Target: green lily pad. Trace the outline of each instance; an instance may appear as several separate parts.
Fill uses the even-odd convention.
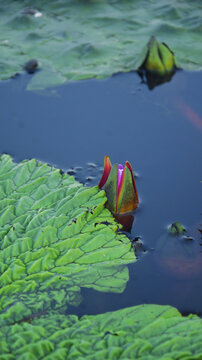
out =
[[[152,0],[145,1],[93,0],[89,1],[73,0],[35,0],[34,7],[43,15],[36,18],[33,11],[26,11],[26,7],[31,5],[25,0],[19,2],[10,0],[1,3],[0,8],[1,13],[0,22],[1,31],[0,38],[1,59],[0,64],[0,79],[8,79],[16,73],[21,72],[24,64],[32,58],[38,59],[40,70],[31,79],[29,89],[35,90],[63,83],[68,80],[77,80],[95,77],[100,78],[106,77],[116,72],[136,70],[142,61],[142,50],[147,43],[151,35],[155,36],[159,42],[164,42],[174,51],[177,66],[189,70],[198,70],[202,69],[201,50],[202,41],[201,30],[201,3],[196,1],[179,1],[181,2],[163,0],[157,3]]]
[[[13,325],[3,327],[0,334],[2,355],[0,359],[40,359],[53,360],[74,359],[81,360],[85,358],[90,360],[97,359],[105,359],[170,360],[198,360],[202,358],[202,320],[196,316],[182,317],[176,309],[169,306],[147,305],[142,305],[94,316],[83,316],[80,320],[76,315],[46,314],[41,316],[40,318],[36,317],[26,322],[17,323]]]
[[[81,302],[80,287],[92,288],[99,291],[116,292],[123,292],[129,277],[127,264],[136,260],[129,240],[126,236],[117,232],[119,226],[105,206],[107,199],[104,192],[99,190],[98,186],[90,188],[84,186],[78,182],[71,176],[64,174],[59,170],[37,161],[35,159],[15,164],[9,155],[0,155],[0,324],[12,323],[37,314],[44,313],[51,309],[59,310],[63,312],[68,308],[69,304],[76,306]]]

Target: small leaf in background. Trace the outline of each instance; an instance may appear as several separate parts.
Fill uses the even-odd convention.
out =
[[[168,228],[169,233],[173,235],[181,235],[185,232],[185,228],[183,227],[181,223],[177,222],[175,222],[171,224]]]

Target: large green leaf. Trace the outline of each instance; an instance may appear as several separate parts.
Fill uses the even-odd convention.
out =
[[[17,321],[53,309],[64,312],[69,304],[76,305],[80,302],[80,287],[89,287],[101,291],[122,292],[125,288],[128,278],[128,269],[125,264],[136,261],[130,242],[126,236],[117,232],[119,226],[115,221],[110,212],[104,207],[107,200],[104,191],[100,191],[98,187],[88,188],[76,181],[73,177],[66,174],[61,174],[61,171],[35,160],[25,161],[16,165],[8,155],[0,155],[0,312],[0,325]]]
[[[118,226],[108,210],[104,208],[106,201],[105,193],[96,187],[90,188],[84,187],[70,176],[35,160],[25,161],[16,165],[8,155],[0,155],[0,282],[0,360],[25,359],[84,359],[135,359],[148,360],[159,359],[178,359],[194,360],[202,358],[202,321],[196,316],[182,317],[175,308],[153,305],[143,305],[94,316],[85,316],[80,319],[75,315],[67,315],[69,304],[78,305],[81,299],[79,293],[80,287],[90,287],[100,291],[122,292],[128,279],[128,270],[126,264],[135,260],[129,241],[125,236],[117,232]]]
[[[141,54],[151,35],[156,36],[158,40],[166,42],[175,53],[177,65],[186,69],[202,69],[201,51],[202,41],[201,1],[190,1],[162,0],[158,2],[151,0],[124,1],[116,0],[54,0],[50,1],[44,0],[37,0],[32,4],[43,14],[40,18],[25,13],[25,8],[30,5],[30,1],[25,0],[17,1],[8,0],[0,3],[0,47],[1,51],[0,74],[0,79],[6,79],[18,72],[21,72],[23,64],[31,58],[36,58],[39,62],[41,70],[32,78],[29,89],[38,89],[62,83],[68,80],[74,80],[95,77],[99,78],[108,76],[115,72],[135,70],[140,65],[143,59]]]
[[[39,318],[29,319],[29,321],[3,327],[0,336],[2,356],[0,356],[0,360],[25,359],[30,359],[34,360],[43,359],[48,360],[52,359],[56,360],[73,359],[81,360],[86,359],[111,359],[115,360],[119,359],[162,360],[198,360],[202,359],[202,320],[196,316],[182,317],[176,309],[168,306],[148,305],[142,305],[134,307],[128,308],[109,313],[102,314],[94,316],[84,316],[80,319],[74,315],[51,314],[43,315]]]

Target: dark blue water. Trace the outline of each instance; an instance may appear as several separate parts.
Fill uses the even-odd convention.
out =
[[[30,75],[23,75],[4,83],[0,83],[1,115],[0,153],[10,153],[16,161],[35,157],[65,170],[72,169],[77,179],[91,185],[98,184],[105,155],[109,155],[112,163],[123,163],[129,159],[137,176],[136,182],[141,202],[136,214],[131,237],[140,236],[147,251],[141,255],[137,262],[129,266],[130,280],[123,294],[107,294],[85,289],[82,290],[84,299],[80,307],[73,310],[78,314],[93,314],[143,303],[171,304],[175,306],[183,313],[193,312],[202,314],[202,289],[201,285],[202,273],[201,233],[202,213],[202,142],[202,109],[201,94],[202,72],[191,73],[178,71],[170,82],[157,87],[151,91],[141,81],[136,73],[121,74],[106,80],[93,80],[71,83],[48,91],[43,94],[34,94],[25,90]],[[184,246],[185,240],[169,238],[167,234],[167,225],[177,220],[186,227],[188,235],[195,239],[188,245]],[[194,266],[190,265],[190,250],[192,255],[191,259]],[[163,251],[158,249],[163,241]]]

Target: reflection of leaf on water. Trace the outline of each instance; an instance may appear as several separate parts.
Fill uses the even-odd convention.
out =
[[[25,322],[9,326],[3,327],[1,331],[1,348],[3,351],[4,359],[14,359],[19,357],[23,359],[80,359],[136,359],[144,360],[181,359],[193,360],[201,359],[202,355],[202,334],[201,330],[202,324],[202,320],[196,316],[182,317],[176,309],[169,306],[147,305],[141,305],[134,307],[128,308],[109,313],[92,316],[85,315],[80,319],[74,315],[54,314],[45,314],[40,317],[31,318]]]
[[[54,0],[50,2],[43,0],[33,2],[37,9],[43,16],[35,17],[34,13],[25,11],[27,7],[27,1],[23,0],[19,2],[15,1],[1,2],[0,8],[1,12],[0,23],[1,30],[0,37],[1,58],[0,69],[0,79],[6,79],[21,71],[25,62],[33,58],[37,59],[42,70],[30,79],[29,89],[39,89],[63,83],[67,80],[75,80],[95,77],[102,78],[118,72],[135,70],[140,66],[142,49],[146,44],[151,35],[155,36],[161,41],[165,41],[175,53],[177,66],[186,69],[201,69],[201,18],[200,14],[201,8],[200,2],[189,2],[185,1],[168,4],[167,0],[163,0],[158,3],[149,0],[142,5],[141,1],[124,2],[116,0],[112,2],[107,0],[99,1],[78,1]]]
[[[75,181],[74,177],[64,174],[56,169],[35,160],[25,161],[16,165],[8,155],[1,155],[0,160],[0,265],[1,272],[0,281],[0,306],[3,311],[0,316],[0,323],[14,322],[38,313],[46,312],[51,309],[60,309],[64,312],[69,304],[77,306],[80,301],[80,287],[89,287],[99,291],[122,292],[128,280],[128,269],[125,264],[136,261],[129,241],[125,235],[117,234],[118,225],[108,210],[104,208],[106,200],[104,191],[100,191],[98,187],[88,188]]]

